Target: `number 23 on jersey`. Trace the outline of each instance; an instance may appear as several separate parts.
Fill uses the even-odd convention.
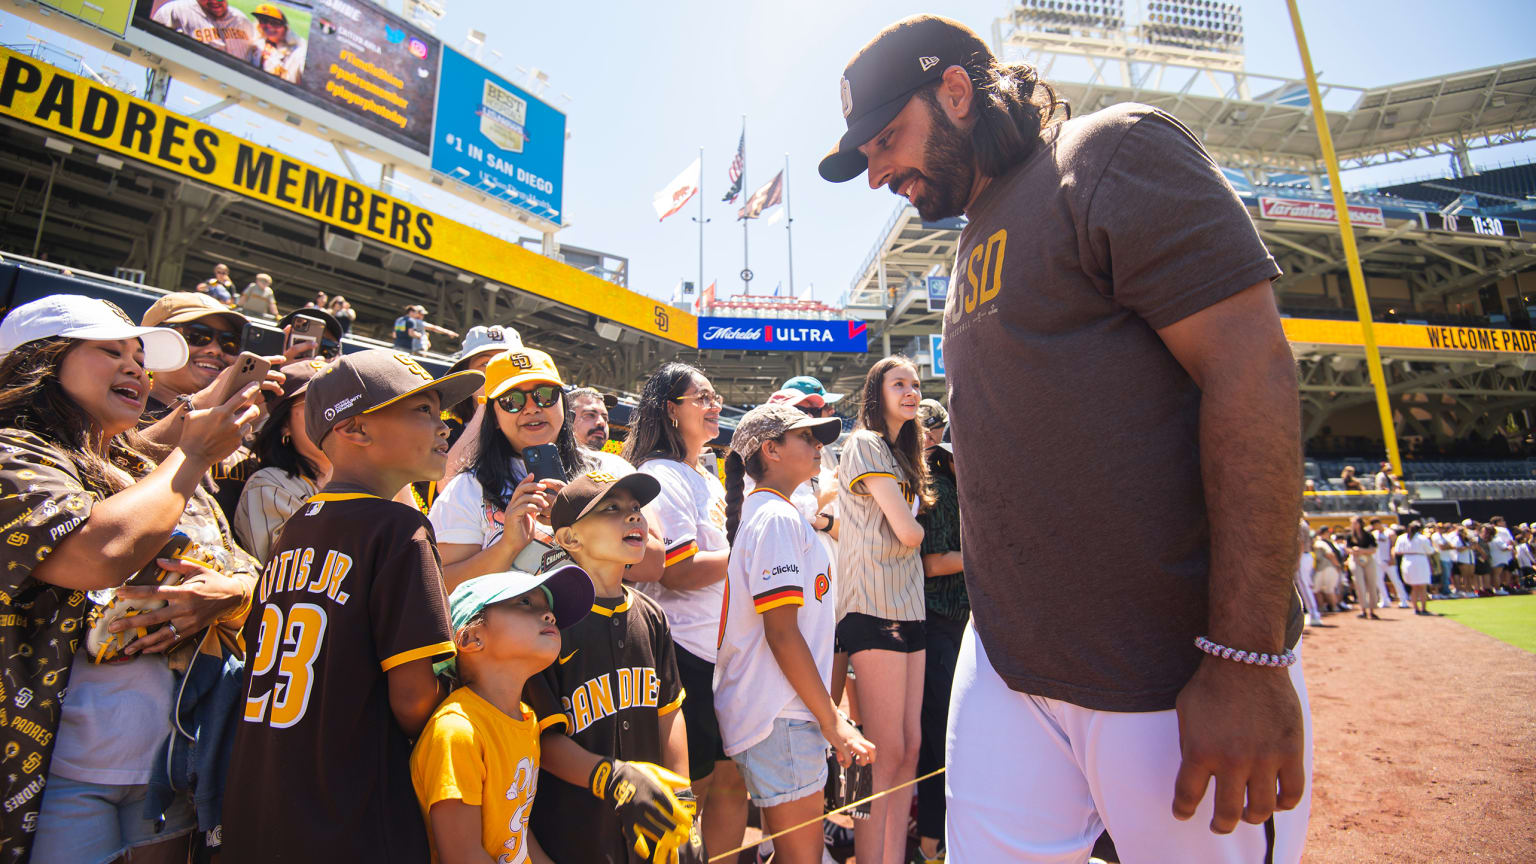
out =
[[[325,609],[315,604],[297,602],[288,611],[286,617],[279,606],[271,604],[263,606],[256,650],[251,661],[250,680],[243,716],[246,722],[269,724],[272,728],[288,728],[300,722],[305,714],[314,685],[313,665],[323,642],[328,619]]]

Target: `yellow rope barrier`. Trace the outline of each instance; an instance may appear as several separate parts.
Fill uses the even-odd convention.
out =
[[[862,805],[901,789],[915,784],[943,773],[946,769],[942,767],[931,772],[848,804],[810,820],[761,838],[755,843],[746,844],[724,853],[708,858],[709,863],[731,859],[742,852],[753,848],[765,840],[770,840],[821,822],[827,817]]]

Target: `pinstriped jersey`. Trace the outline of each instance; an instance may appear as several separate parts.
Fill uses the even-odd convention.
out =
[[[914,503],[914,494],[883,437],[871,430],[859,429],[848,438],[840,455],[838,499],[842,523],[838,546],[838,572],[840,576],[839,617],[854,612],[891,620],[924,620],[925,614],[922,564],[918,548],[902,545],[864,482],[872,477],[886,477],[896,481],[908,506]]]
[[[414,508],[370,495],[333,490],[314,496],[288,520],[258,583],[246,631],[248,648],[243,693],[234,708],[237,720],[225,801],[223,856],[226,864],[277,861],[421,862],[428,859],[427,839],[409,772],[410,742],[395,720],[389,701],[388,671],[413,661],[450,656],[454,650],[437,554],[429,522]]]

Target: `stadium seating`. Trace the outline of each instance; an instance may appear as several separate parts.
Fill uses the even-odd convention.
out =
[[[1378,193],[1431,202],[1438,208],[1447,206],[1459,198],[1458,190],[1474,195],[1484,193],[1500,197],[1479,200],[1479,210],[1493,212],[1506,212],[1536,209],[1536,162],[1487,170],[1475,175],[1413,182],[1380,187]],[[1500,199],[1515,199],[1526,202],[1523,206]]]

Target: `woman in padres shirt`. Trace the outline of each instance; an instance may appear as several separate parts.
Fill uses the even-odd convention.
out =
[[[837,594],[827,551],[788,495],[819,472],[823,445],[835,441],[842,430],[839,418],[810,418],[787,404],[768,404],[750,411],[737,426],[727,464],[727,527],[732,545],[714,691],[725,750],[740,767],[753,802],[763,810],[765,832],[772,834],[807,823],[806,827],[774,840],[775,860],[785,864],[821,864],[824,834],[816,828],[827,777],[826,746],[831,744],[841,765],[872,762],[875,750],[838,710],[830,695]],[[755,480],[755,489],[744,499],[744,474]]]
[[[933,501],[916,418],[921,395],[916,367],[905,357],[891,356],[876,362],[865,379],[859,411],[860,429],[847,438],[841,456],[838,500],[843,522],[839,544],[840,618],[836,633],[839,652],[847,653],[857,675],[860,716],[869,739],[879,748],[880,758],[872,773],[876,793],[914,778],[920,743],[920,713],[925,665],[925,600],[920,547],[925,533],[914,517],[919,501],[930,507]],[[855,822],[855,845],[857,860],[878,863],[903,861],[912,788],[908,786],[871,802],[871,819]]]
[[[701,371],[685,364],[668,362],[651,375],[644,386],[622,454],[638,470],[656,478],[662,490],[645,509],[648,522],[662,533],[666,561],[660,581],[638,586],[663,608],[676,643],[677,667],[687,695],[682,707],[687,733],[691,779],[697,797],[706,852],[712,857],[740,845],[746,826],[747,800],[740,773],[724,752],[711,691],[729,550],[725,530],[725,493],[717,475],[700,467],[700,457],[708,443],[719,434],[721,399]]]

